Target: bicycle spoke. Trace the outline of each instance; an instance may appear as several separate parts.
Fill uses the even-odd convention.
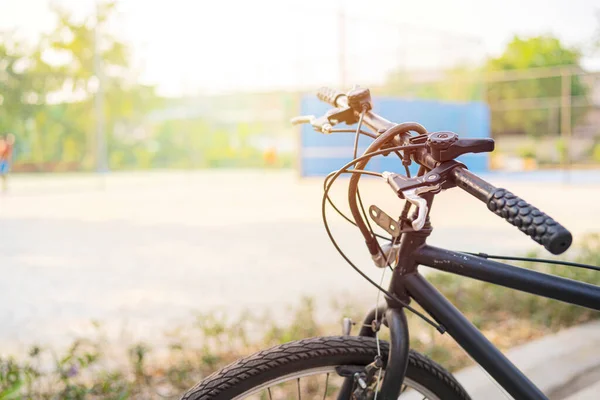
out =
[[[328,386],[329,375],[331,374],[327,373],[326,378],[325,386],[325,390],[323,398],[323,400],[325,400],[327,396]]]
[[[301,396],[300,383],[300,378],[298,378],[297,381],[298,396],[298,400],[301,400]]]
[[[268,388],[267,389],[269,397],[269,400],[272,400],[272,397],[271,390],[272,389]]]

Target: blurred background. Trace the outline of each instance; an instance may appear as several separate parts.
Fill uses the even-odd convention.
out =
[[[406,6],[381,1],[367,8],[360,2],[319,2],[310,0],[281,3],[266,1],[195,5],[182,1],[148,3],[129,0],[114,2],[28,0],[18,4],[5,0],[0,21],[2,36],[2,109],[0,131],[13,132],[18,136],[13,172],[113,171],[166,168],[261,167],[293,168],[301,149],[288,119],[301,111],[302,97],[322,85],[348,88],[355,84],[369,87],[376,96],[454,103],[485,102],[491,115],[489,132],[499,145],[488,167],[495,169],[555,168],[568,163],[584,167],[599,163],[598,130],[600,93],[597,12],[592,1],[579,1],[572,7],[557,2],[551,7],[535,1],[485,7],[472,0],[453,5],[439,3]]]
[[[325,235],[320,214],[323,176],[350,160],[353,135],[323,136],[308,128],[291,127],[289,119],[300,114],[319,114],[328,109],[313,96],[321,85],[348,90],[355,84],[370,88],[378,114],[397,122],[416,120],[430,130],[452,130],[463,136],[492,137],[497,143],[495,153],[465,157],[466,164],[498,186],[507,187],[565,224],[574,233],[576,246],[566,256],[597,263],[597,243],[588,236],[597,232],[600,220],[600,6],[594,0],[506,1],[492,4],[478,1],[325,1],[321,0],[188,2],[184,1],[0,0],[0,135],[14,134],[11,170],[0,198],[0,313],[2,354],[31,354],[31,345],[67,347],[77,338],[102,332],[107,341],[122,347],[143,341],[127,353],[140,363],[150,347],[171,343],[166,331],[186,332],[188,323],[201,328],[200,338],[212,338],[252,322],[250,338],[270,332],[267,343],[320,332],[337,325],[344,312],[360,314],[375,301],[376,293],[341,261]],[[432,215],[435,229],[431,242],[454,249],[522,254],[537,248],[535,244],[461,192],[441,194]],[[348,252],[374,279],[379,279],[356,231],[332,215],[334,231]],[[363,190],[366,205],[375,204],[398,213],[402,206],[386,186],[366,178]],[[595,317],[587,314],[566,320],[544,320],[515,339],[516,343]],[[218,358],[201,358],[206,372],[241,353],[237,347],[211,354],[205,342],[198,348]],[[376,170],[401,168],[400,164],[386,158],[369,164]],[[344,211],[344,182],[332,191]],[[532,313],[529,307],[513,317],[522,322]],[[172,385],[185,387],[200,371]],[[500,329],[492,316],[488,326]]]

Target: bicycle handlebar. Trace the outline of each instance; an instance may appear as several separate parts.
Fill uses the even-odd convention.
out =
[[[318,90],[317,95],[318,99],[334,107],[347,106],[347,98],[345,104],[341,104],[337,103],[338,98],[342,97],[346,98],[346,94],[338,90],[327,87],[322,87]]]
[[[348,100],[346,94],[343,93],[337,90],[326,87],[321,87],[317,93],[317,97],[322,101],[335,107],[348,107]],[[363,123],[371,128],[378,135],[394,126],[395,124],[376,114],[371,111],[366,111],[363,118]]]
[[[461,167],[457,167],[452,172],[452,176],[457,186],[485,203],[490,211],[503,218],[526,234],[553,254],[561,254],[569,248],[572,242],[572,235],[567,229],[537,208],[503,188],[497,188],[469,171]],[[371,254],[375,254],[374,237],[370,237],[356,205],[355,193],[360,175],[353,175],[349,189],[349,199],[352,213],[359,227],[365,236]],[[387,132],[397,125],[379,116],[371,111],[366,111],[363,117],[363,123],[371,128],[379,136]],[[319,90],[317,95],[319,99],[335,107],[348,107],[348,98],[343,92],[324,87]],[[411,154],[414,161],[430,170],[439,164],[424,147],[423,148]],[[400,144],[408,144],[409,133],[398,128],[400,139]],[[370,146],[369,151],[376,150]]]
[[[572,235],[567,229],[534,206],[503,188],[497,188],[469,171],[462,168],[456,168],[452,172],[455,183],[461,188],[486,204],[489,210],[503,218],[538,243],[542,245],[553,254],[560,254],[567,250],[572,242]]]

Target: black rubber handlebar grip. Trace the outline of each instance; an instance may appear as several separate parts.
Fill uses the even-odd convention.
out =
[[[568,230],[535,207],[505,189],[496,187],[464,168],[455,168],[452,173],[456,185],[486,204],[488,209],[518,228],[553,254],[560,254],[567,250],[572,242],[572,235]]]
[[[496,188],[488,199],[487,204],[489,210],[500,216],[542,245],[553,254],[560,254],[567,250],[572,242],[572,236],[569,231],[550,217],[535,207],[505,189],[500,188]]]
[[[317,93],[317,97],[322,101],[327,103],[335,107],[337,106],[336,102],[337,98],[341,96],[346,96],[343,92],[333,89],[326,87],[321,87],[318,91]]]

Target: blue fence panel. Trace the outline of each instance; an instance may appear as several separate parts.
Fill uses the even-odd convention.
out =
[[[418,122],[426,127],[429,132],[447,130],[456,132],[461,137],[490,137],[490,118],[488,106],[483,103],[472,102],[466,103],[457,103],[421,100],[411,100],[391,98],[374,98],[374,107],[376,112],[392,122],[406,122],[411,121]],[[324,135],[316,132],[308,125],[303,125],[301,132],[300,164],[302,176],[323,176],[351,161],[354,141],[354,134],[338,134]],[[458,159],[463,162],[474,172],[488,172],[489,154],[482,154],[470,154],[462,156]],[[368,165],[369,169],[377,171],[404,171],[396,157],[375,157]],[[303,115],[322,115],[331,108],[312,96],[305,96],[301,103],[301,111]],[[363,152],[372,140],[363,136],[359,142],[359,154]],[[411,169],[416,173],[416,166],[412,165]]]

